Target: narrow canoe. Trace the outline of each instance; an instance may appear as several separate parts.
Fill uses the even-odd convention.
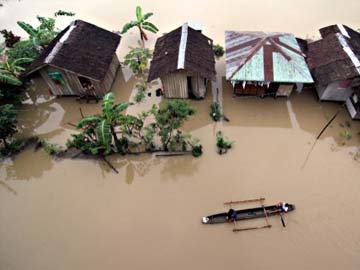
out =
[[[236,217],[236,221],[238,221],[259,218],[265,218],[264,207],[266,212],[267,216],[279,215],[279,206],[277,205],[272,205],[270,206],[260,207],[248,209],[236,210],[237,215]],[[228,223],[227,217],[227,213],[225,212],[221,213],[204,217],[202,219],[202,223],[205,224],[211,224]],[[295,209],[295,205],[291,204],[287,204],[288,208],[288,212],[292,211]]]

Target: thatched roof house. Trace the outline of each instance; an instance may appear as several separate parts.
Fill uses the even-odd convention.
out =
[[[151,63],[148,80],[149,81],[160,78],[162,82],[165,97],[172,98],[187,98],[191,97],[200,98],[204,98],[207,85],[210,80],[214,80],[216,75],[214,54],[212,49],[213,41],[200,32],[192,28],[187,24],[184,25],[158,39],[155,46],[154,55]]]
[[[356,91],[354,94],[354,89],[358,89],[360,85],[360,34],[347,26],[340,24],[323,27],[320,31],[322,39],[308,44],[308,62],[316,81],[316,87],[320,100],[342,101],[346,101],[350,113],[353,118],[360,118],[359,97]]]
[[[300,47],[297,39],[292,34],[282,33],[246,32],[242,32],[226,31],[225,36],[226,40],[226,79],[230,81],[234,88],[234,93],[238,95],[270,96],[289,96],[294,88],[301,92],[304,83],[314,83],[305,59],[306,56],[302,50],[306,50],[306,46]]]
[[[48,85],[52,93],[57,96],[70,95],[80,96],[89,94],[94,96],[101,97],[109,91],[115,78],[116,73],[120,65],[119,61],[116,55],[116,50],[120,42],[121,37],[118,35],[81,20],[76,20],[63,30],[49,45],[33,63],[29,67],[22,76],[26,77],[36,72],[39,72]]]

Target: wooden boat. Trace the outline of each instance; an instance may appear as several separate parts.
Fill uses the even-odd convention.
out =
[[[280,215],[279,214],[280,210],[279,205],[270,205],[272,206],[267,206],[248,209],[236,210],[236,221],[238,221],[259,218],[264,218],[268,216]],[[221,213],[204,217],[202,219],[202,223],[205,224],[211,224],[228,223],[227,216],[227,212],[223,212],[225,213]],[[287,212],[293,211],[295,209],[295,205],[291,204],[285,204],[288,208]],[[265,213],[266,210],[266,215]]]

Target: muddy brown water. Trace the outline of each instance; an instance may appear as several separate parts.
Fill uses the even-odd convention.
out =
[[[217,65],[219,75],[217,85],[222,91],[224,111],[230,122],[214,124],[209,118],[209,105],[212,101],[211,90],[204,101],[190,101],[199,111],[184,127],[201,140],[205,152],[201,158],[184,157],[156,158],[150,155],[135,157],[110,157],[111,161],[120,172],[117,176],[105,164],[90,160],[71,160],[55,161],[42,152],[29,149],[14,158],[2,160],[0,166],[0,269],[221,269],[228,268],[255,269],[358,269],[360,265],[360,215],[357,207],[360,203],[360,165],[353,157],[360,142],[360,123],[351,121],[344,109],[319,141],[307,161],[306,166],[302,168],[318,132],[339,108],[339,103],[318,103],[313,89],[307,89],[301,94],[294,93],[289,100],[277,99],[232,98],[230,86],[223,80],[224,64],[222,59]],[[302,1],[295,5],[292,1],[185,1],[181,2],[140,1],[146,11],[156,11],[154,20],[165,33],[187,20],[204,23],[206,34],[223,44],[223,30],[229,29],[291,31],[303,37],[315,35],[317,28],[330,23],[341,22],[354,27],[360,25],[357,12],[360,8],[359,1],[316,1]],[[73,130],[67,123],[75,123],[80,119],[79,106],[87,115],[100,111],[100,104],[79,104],[72,98],[50,98],[42,81],[37,79],[30,98],[21,109],[19,119],[22,134],[42,136],[63,145]],[[133,16],[134,4],[108,1],[62,1],[61,5],[48,1],[9,1],[0,8],[0,26],[16,30],[16,20],[33,21],[35,14],[48,15],[59,8],[76,12],[80,18],[114,30]],[[254,198],[264,196],[268,205],[283,200],[296,204],[296,211],[285,216],[286,229],[282,228],[279,218],[270,218],[272,229],[251,231],[234,234],[231,225],[205,226],[200,223],[201,216],[226,210],[222,203],[229,200]],[[127,69],[119,72],[113,88],[117,101],[129,101],[135,80]],[[227,155],[216,155],[215,132],[221,130],[236,144]],[[119,50],[120,57],[126,53],[127,45],[136,43],[137,35],[135,31],[124,37]],[[339,133],[348,120],[351,124],[352,139],[343,146]],[[130,109],[135,112],[159,101],[155,98]],[[242,227],[265,224],[262,220],[237,225]]]

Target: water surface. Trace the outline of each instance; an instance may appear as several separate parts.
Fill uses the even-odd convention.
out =
[[[213,98],[210,90],[204,101],[190,101],[199,111],[184,127],[201,140],[205,152],[201,158],[183,157],[157,158],[150,155],[135,157],[116,156],[109,159],[121,173],[115,175],[106,165],[94,160],[53,160],[41,151],[34,152],[31,148],[13,158],[0,161],[0,269],[222,269],[226,267],[249,269],[358,269],[360,262],[360,215],[356,208],[360,203],[360,164],[353,158],[360,141],[360,124],[351,120],[344,109],[316,145],[310,156],[308,154],[318,133],[339,108],[337,103],[319,103],[313,89],[307,89],[301,94],[294,93],[289,100],[280,98],[276,99],[233,98],[229,84],[224,81],[224,60],[217,62],[218,80],[214,87],[220,87],[224,112],[231,122],[214,124],[208,116],[210,104]],[[356,28],[359,24],[360,1],[303,1],[295,3],[291,1],[184,1],[180,3],[173,1],[138,1],[146,11],[157,12],[153,20],[164,34],[187,21],[202,22],[206,34],[223,45],[225,30],[256,30],[292,32],[301,37],[310,37],[316,34],[317,28],[333,23],[343,23]],[[68,123],[76,123],[80,118],[79,107],[87,116],[101,111],[100,104],[80,104],[72,98],[51,98],[42,80],[36,80],[30,98],[21,109],[19,120],[22,135],[38,135],[63,145],[74,130]],[[134,15],[134,2],[96,1],[51,1],[29,0],[15,1],[7,0],[0,9],[0,26],[18,31],[16,20],[33,22],[36,14],[49,15],[59,9],[75,11],[78,17],[111,30],[117,30]],[[223,201],[254,198],[264,196],[268,205],[283,200],[296,204],[297,210],[285,217],[286,229],[282,228],[280,220],[276,217],[270,218],[272,229],[252,231],[235,234],[231,231],[234,225],[205,226],[200,223],[201,216],[226,210]],[[117,101],[129,101],[136,79],[125,69],[119,72],[113,88]],[[215,134],[219,129],[235,142],[235,147],[225,156],[216,155]],[[124,36],[118,52],[121,58],[131,45],[136,45],[138,32],[134,31]],[[354,137],[343,147],[339,133],[345,127],[351,131]],[[160,100],[151,98],[141,105],[135,106],[128,111],[134,113]],[[264,224],[263,220],[238,225],[243,227]],[[148,46],[153,45],[156,36],[152,35]],[[62,18],[59,23],[63,26],[69,21]]]

